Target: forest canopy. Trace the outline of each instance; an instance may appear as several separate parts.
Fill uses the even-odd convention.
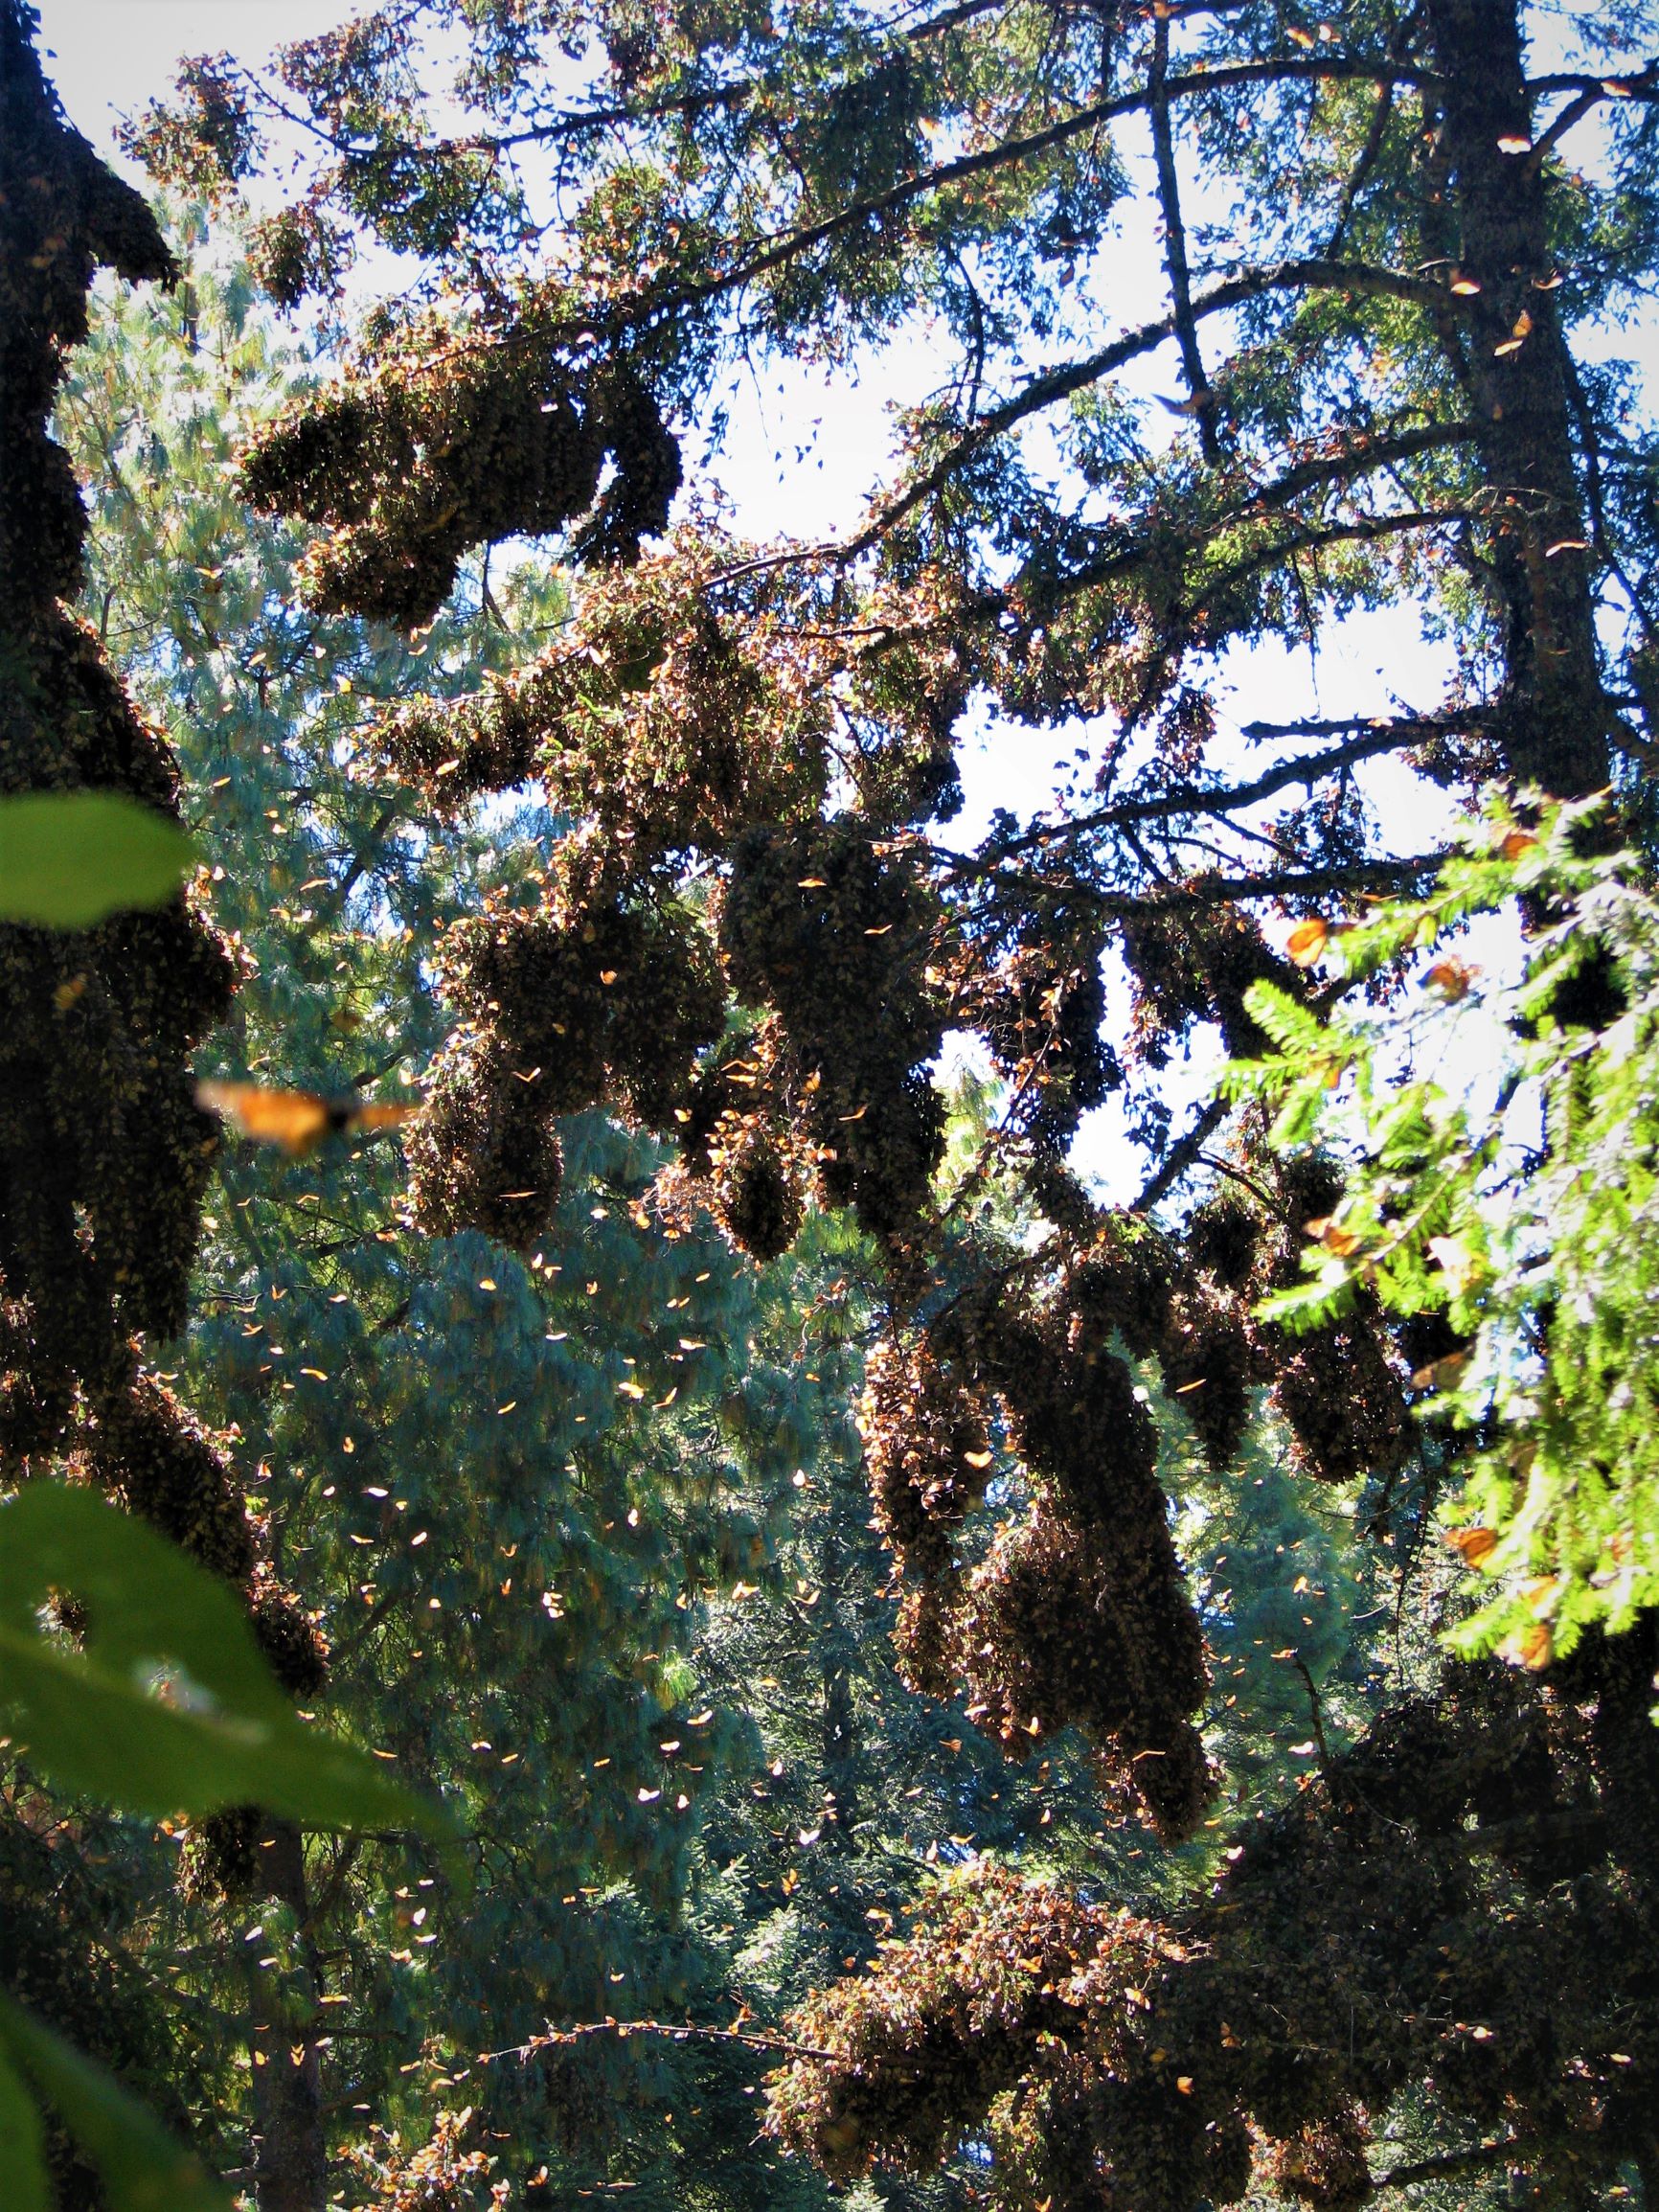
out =
[[[124,133],[153,207],[73,130],[41,74],[27,0],[0,2],[0,805],[134,802],[174,871],[100,909],[0,904],[0,1546],[57,1513],[142,1533],[96,1589],[43,1553],[5,1631],[68,1699],[120,1654],[136,1729],[257,1715],[265,1759],[177,1785],[58,1757],[11,1672],[0,1852],[0,2111],[47,2203],[122,2208],[183,2152],[262,2212],[443,2204],[1061,2208],[1659,2202],[1659,1525],[1651,1311],[1659,451],[1638,350],[1658,255],[1659,23],[1635,0],[1555,14],[1525,0],[1357,0],[1324,18],[1284,0],[966,0],[947,8],[389,0],[259,66],[207,55]],[[860,377],[895,394],[891,463],[859,516],[825,536],[747,531],[734,390]],[[198,1630],[122,1624],[146,1556],[247,1655],[234,1690]],[[1412,641],[1342,713],[1303,683],[1371,634]],[[773,458],[786,494],[812,433],[787,416]],[[964,793],[988,737],[1000,765],[994,808]],[[157,2115],[125,2161],[104,2111]]]

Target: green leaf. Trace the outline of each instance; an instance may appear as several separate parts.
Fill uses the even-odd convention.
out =
[[[83,790],[27,794],[0,799],[0,921],[30,924],[66,930],[87,928],[117,910],[162,904],[175,894],[195,852],[185,831],[153,810],[115,792]]]
[[[1352,1307],[1353,1288],[1350,1273],[1339,1262],[1323,1267],[1317,1275],[1268,1295],[1254,1309],[1259,1316],[1293,1334],[1300,1334],[1339,1317]]]
[[[1291,1150],[1307,1145],[1312,1140],[1324,1101],[1323,1087],[1316,1088],[1304,1083],[1285,1101],[1270,1129],[1269,1141],[1278,1150]]]
[[[1249,986],[1244,994],[1244,1008],[1283,1053],[1289,1057],[1317,1054],[1328,1042],[1326,1029],[1317,1016],[1275,984],[1260,978]]]
[[[5,1995],[0,1994],[0,2039],[50,2103],[102,2183],[110,2212],[231,2212],[231,2198],[193,2155],[176,2144],[144,2106],[104,2072]],[[34,2212],[34,2201],[17,2187],[17,2176],[8,2155],[5,2168],[3,2197],[9,2212]],[[0,2134],[0,2151],[10,2152],[11,2142]]]
[[[0,2175],[4,2176],[4,2200],[9,2212],[51,2212],[43,2155],[42,2130],[38,2110],[25,2083],[5,2057],[0,2054]]]
[[[315,1829],[418,1828],[445,1836],[453,1831],[441,1812],[395,1785],[362,1754],[300,1722],[265,1666],[239,1604],[229,1589],[155,1533],[87,1492],[37,1481],[0,1510],[0,1698],[14,1709],[32,1757],[61,1785],[151,1815],[256,1804]],[[54,1591],[75,1596],[88,1618],[82,1653],[42,1633],[38,1609]]]

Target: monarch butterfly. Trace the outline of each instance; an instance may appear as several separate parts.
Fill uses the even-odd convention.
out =
[[[194,1095],[199,1107],[218,1114],[243,1136],[274,1144],[294,1157],[308,1152],[330,1134],[375,1131],[401,1125],[418,1109],[415,1103],[370,1105],[350,1097],[332,1099],[309,1092],[262,1087],[254,1083],[209,1081],[198,1083]]]

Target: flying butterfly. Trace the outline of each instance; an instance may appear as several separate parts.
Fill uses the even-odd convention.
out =
[[[275,1144],[292,1157],[307,1153],[329,1135],[375,1131],[399,1126],[418,1110],[414,1103],[373,1105],[352,1097],[330,1098],[309,1092],[272,1088],[252,1083],[211,1081],[197,1084],[194,1097],[199,1107],[216,1113],[239,1133],[254,1140]]]

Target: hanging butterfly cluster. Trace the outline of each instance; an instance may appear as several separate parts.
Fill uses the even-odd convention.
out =
[[[1148,1921],[984,1861],[945,1879],[868,1971],[813,1998],[791,2018],[787,2033],[815,2056],[786,2062],[769,2082],[769,2131],[846,2183],[881,2167],[924,2169],[968,2138],[989,2151],[1001,2202],[1080,2206],[1123,2202],[1154,2212],[1238,2201],[1255,2183],[1322,2212],[1353,2212],[1392,2182],[1438,2178],[1380,2139],[1373,2123],[1401,2091],[1429,2079],[1438,2109],[1482,2149],[1470,2172],[1528,2146],[1530,2185],[1543,2202],[1572,2203],[1646,2150],[1651,2117],[1643,2078],[1659,2058],[1650,1979],[1650,1926],[1639,1891],[1593,1872],[1609,1847],[1651,1865],[1651,1809],[1659,1800],[1659,1736],[1647,1716],[1659,1642],[1648,1626],[1613,1642],[1585,1643],[1552,1691],[1535,1677],[1479,1667],[1454,1669],[1439,1693],[1396,1707],[1270,1817],[1243,1829],[1214,1889]]]
[[[864,625],[832,618],[831,598],[712,530],[685,530],[630,565],[592,564],[577,584],[571,625],[537,662],[461,701],[410,700],[387,714],[376,740],[387,768],[452,810],[529,783],[561,827],[532,884],[452,925],[439,952],[440,984],[458,1019],[408,1134],[415,1219],[439,1234],[471,1226],[530,1250],[559,1191],[559,1117],[601,1104],[672,1144],[656,1196],[669,1228],[701,1205],[759,1261],[786,1250],[809,1203],[851,1209],[877,1250],[895,1317],[891,1358],[917,1390],[883,1388],[879,1361],[865,1410],[874,1479],[906,1587],[899,1637],[916,1679],[942,1693],[960,1684],[1013,1753],[1070,1722],[1087,1729],[1116,1780],[1170,1836],[1193,1830],[1211,1788],[1196,1725],[1206,1683],[1200,1633],[1172,1547],[1153,1433],[1113,1335],[1160,1368],[1217,1467],[1237,1452],[1258,1387],[1286,1369],[1280,1402],[1312,1460],[1332,1476],[1404,1449],[1403,1375],[1369,1315],[1291,1348],[1251,1320],[1251,1303],[1301,1242],[1303,1193],[1278,1189],[1190,1251],[1102,1219],[1063,1165],[1079,1122],[1124,1077],[1102,1037],[1102,957],[1113,928],[1099,901],[1054,887],[954,877],[921,829],[954,804],[953,745],[976,650],[953,608],[881,626],[881,585]],[[446,414],[435,459],[416,467],[409,422],[492,376],[516,392],[535,351],[457,324],[419,352],[387,333],[372,399],[351,379],[256,445],[243,476],[261,502],[322,524],[309,584],[317,604],[414,619],[401,563],[438,558],[422,516],[433,503],[469,541],[494,533],[469,471],[494,484],[484,430]],[[1040,1296],[1007,1295],[995,1273],[944,1309],[948,1239],[936,1194],[945,1118],[930,1071],[951,1028],[975,1030],[1008,1080],[1012,1107],[996,1143],[1057,1229]],[[1153,1064],[1194,1020],[1214,1020],[1239,1048],[1253,1037],[1242,995],[1261,974],[1299,982],[1237,909],[1189,899],[1132,902],[1116,933],[1139,994],[1133,1047]],[[974,1488],[964,1467],[938,1464],[934,1367],[943,1424],[996,1432],[1027,1470],[1031,1509],[971,1569],[951,1553],[949,1521]],[[1345,1424],[1323,1384],[1334,1364],[1351,1385]],[[916,1465],[920,1505],[898,1498],[898,1465]]]
[[[225,1442],[207,1433],[146,1365],[146,1347],[183,1329],[202,1198],[217,1140],[193,1094],[188,1051],[228,1010],[236,969],[227,947],[183,896],[155,911],[123,913],[80,933],[0,924],[0,1479],[11,1484],[65,1461],[243,1589],[265,1655],[290,1690],[308,1695],[320,1682],[324,1649],[308,1616],[276,1586]],[[38,70],[26,10],[0,4],[0,780],[6,790],[117,790],[177,820],[177,771],[163,734],[144,721],[104,661],[97,636],[65,609],[80,582],[84,513],[64,454],[46,427],[66,352],[86,333],[86,294],[96,266],[108,264],[132,281],[169,281],[173,267],[149,210],[66,123]]]

